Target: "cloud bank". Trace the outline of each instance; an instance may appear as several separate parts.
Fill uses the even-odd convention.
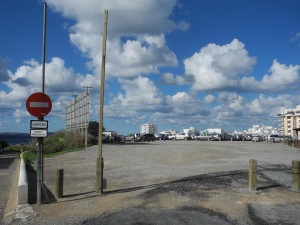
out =
[[[167,39],[175,32],[188,32],[190,24],[186,21],[171,19],[174,9],[179,6],[177,0],[119,0],[107,1],[89,0],[85,1],[73,0],[47,0],[50,10],[57,12],[72,23],[68,28],[70,43],[81,52],[82,57],[86,59],[86,68],[90,70],[90,74],[81,74],[68,65],[70,61],[54,55],[46,65],[46,89],[53,101],[53,109],[52,116],[63,118],[65,113],[65,108],[72,99],[72,94],[77,94],[83,91],[83,86],[92,86],[94,95],[91,106],[92,119],[97,117],[102,49],[103,13],[106,8],[109,12],[106,69],[106,90],[112,94],[106,98],[105,107],[105,117],[137,124],[151,121],[159,124],[184,126],[217,126],[240,127],[244,125],[262,121],[274,123],[274,116],[284,108],[293,107],[300,104],[300,98],[290,93],[299,90],[300,65],[290,65],[282,63],[276,59],[270,62],[269,70],[262,74],[255,74],[255,66],[260,59],[250,53],[243,41],[235,37],[227,44],[209,43],[201,47],[195,42],[195,52],[179,62],[177,55],[168,44]],[[42,65],[34,59],[25,60],[23,65],[19,66],[16,71],[9,71],[6,60],[0,58],[0,82],[6,88],[0,91],[0,107],[2,112],[8,115],[13,115],[17,122],[21,122],[28,114],[24,108],[24,102],[29,95],[40,90]],[[171,72],[177,69],[182,65],[183,74],[178,75]],[[120,86],[120,91],[112,90],[112,86]],[[298,41],[298,32],[291,41]]]

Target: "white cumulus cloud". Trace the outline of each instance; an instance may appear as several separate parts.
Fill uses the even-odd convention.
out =
[[[108,10],[108,31],[106,69],[107,77],[132,77],[142,74],[159,73],[159,67],[166,66],[176,66],[178,62],[175,54],[169,48],[166,44],[165,38],[165,34],[177,29],[180,30],[187,30],[189,26],[186,22],[182,21],[176,22],[169,19],[176,4],[176,0],[127,0],[101,1],[95,0],[81,1],[59,0],[49,0],[48,3],[51,8],[63,14],[65,17],[73,19],[75,23],[70,30],[70,41],[90,60],[87,64],[90,69],[94,70],[95,75],[99,76],[101,67],[103,18],[104,10]]]
[[[200,52],[196,53],[191,57],[185,60],[184,59],[185,70],[185,74],[193,76],[195,80],[192,87],[193,91],[210,90],[219,90],[234,89],[238,87],[238,83],[241,75],[249,74],[252,70],[252,66],[256,63],[256,59],[254,57],[250,57],[243,43],[236,39],[234,39],[231,43],[221,46],[214,44],[209,44],[201,49]]]

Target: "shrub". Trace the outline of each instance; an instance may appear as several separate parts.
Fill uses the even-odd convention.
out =
[[[85,135],[80,134],[73,132],[69,132],[67,135],[64,131],[60,131],[50,135],[46,138],[44,138],[43,145],[43,153],[47,155],[48,154],[76,150],[85,147]],[[22,151],[27,151],[31,153],[32,154],[36,155],[37,149],[37,139],[35,138],[28,143],[28,145],[22,147]],[[94,137],[90,135],[88,135],[88,145],[93,145],[97,144],[98,140]],[[25,153],[28,154],[30,153]]]
[[[8,147],[8,142],[5,140],[0,140],[0,149],[2,147],[3,148]]]
[[[31,164],[32,162],[32,161],[36,160],[37,156],[36,153],[28,151],[24,151],[22,154],[24,160],[26,164]]]

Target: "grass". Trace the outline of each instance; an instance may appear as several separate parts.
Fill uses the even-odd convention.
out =
[[[63,154],[74,151],[82,150],[85,146],[85,139],[84,135],[79,134],[75,133],[69,133],[67,136],[64,131],[60,131],[53,134],[43,140],[43,157],[54,157],[58,155]],[[26,163],[30,164],[37,159],[37,140],[33,139],[29,144],[21,146],[11,146],[10,150],[20,152],[18,153],[23,153],[23,157]],[[88,136],[88,145],[96,144],[95,138],[91,136]]]
[[[36,160],[37,156],[37,154],[33,152],[26,151],[22,153],[23,157],[24,160],[26,164],[31,164],[32,162]]]

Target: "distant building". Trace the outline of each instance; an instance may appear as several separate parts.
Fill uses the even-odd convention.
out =
[[[193,136],[194,135],[199,135],[200,133],[198,130],[193,127],[189,127],[191,128],[183,129],[184,134],[185,133],[188,133]]]
[[[295,136],[294,131],[293,129],[298,128],[300,128],[300,107],[295,108],[297,109],[289,109],[283,110],[281,114],[277,115],[280,119],[280,124],[282,133],[285,135],[294,137]]]
[[[140,126],[140,133],[145,134],[155,134],[156,132],[156,125],[152,124],[151,124],[146,123]]]
[[[255,125],[253,125],[253,127],[249,129],[245,133],[253,135],[265,135],[276,134],[280,133],[278,128],[274,128],[271,126]]]

